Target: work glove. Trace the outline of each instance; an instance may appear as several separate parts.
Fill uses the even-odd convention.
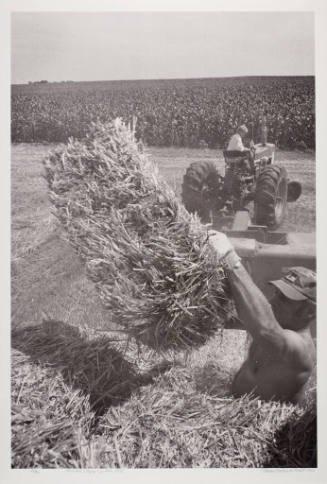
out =
[[[210,246],[214,251],[218,261],[223,264],[226,269],[231,270],[240,265],[240,257],[236,253],[233,246],[225,234],[214,230],[208,230],[208,242]]]

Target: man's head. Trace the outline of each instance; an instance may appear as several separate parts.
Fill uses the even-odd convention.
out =
[[[291,267],[283,270],[283,278],[269,282],[276,288],[276,293],[271,302],[276,318],[281,326],[286,329],[299,330],[309,326],[311,322],[315,317],[316,311],[316,274],[309,269],[302,267]]]
[[[248,130],[246,126],[244,124],[240,126],[239,126],[237,130],[238,134],[242,137],[246,136],[248,134]]]

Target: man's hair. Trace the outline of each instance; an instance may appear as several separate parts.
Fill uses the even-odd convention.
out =
[[[240,125],[237,129],[237,131],[239,134],[243,133],[244,135],[248,133],[248,131],[247,127],[243,124],[244,125]]]

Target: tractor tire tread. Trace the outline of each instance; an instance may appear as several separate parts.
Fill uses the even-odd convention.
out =
[[[219,186],[221,183],[221,179],[216,166],[212,161],[205,161],[201,162],[193,162],[187,169],[183,178],[182,189],[182,200],[185,207],[191,214],[197,212],[200,218],[204,222],[209,221],[210,215],[210,209],[214,209],[214,197],[218,190]],[[202,190],[205,185],[212,188],[213,199],[212,202],[203,200]]]
[[[259,175],[257,182],[255,199],[256,213],[256,223],[262,225],[266,225],[270,228],[277,228],[282,223],[286,209],[287,187],[287,173],[284,167],[277,165],[266,167],[266,169]],[[276,201],[277,191],[280,184],[282,184],[283,193],[282,196],[282,204],[279,213],[276,213]]]

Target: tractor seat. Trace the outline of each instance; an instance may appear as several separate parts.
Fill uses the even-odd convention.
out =
[[[246,152],[235,150],[223,150],[223,154],[225,159],[231,159],[242,158],[240,159],[248,158],[249,155],[248,152]]]
[[[249,159],[249,152],[238,151],[234,150],[224,150],[223,153],[225,160],[226,165],[227,165],[232,169],[236,168],[240,168],[248,172],[252,173],[254,170],[254,166],[253,162]]]

